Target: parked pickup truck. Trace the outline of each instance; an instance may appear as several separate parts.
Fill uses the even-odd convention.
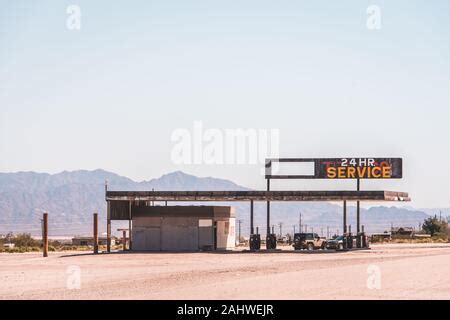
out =
[[[294,242],[293,246],[295,250],[307,249],[307,250],[311,251],[317,249],[327,249],[327,242],[326,240],[319,237],[317,233],[295,233],[294,236]]]

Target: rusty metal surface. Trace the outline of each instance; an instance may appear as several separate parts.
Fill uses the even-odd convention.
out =
[[[110,206],[110,215],[112,220],[129,220],[130,218],[130,210],[129,201],[127,200],[125,201],[114,201],[114,205]]]
[[[354,201],[410,201],[408,193],[391,191],[106,191],[106,201],[252,201],[341,201],[345,200]],[[123,214],[125,216],[128,211],[127,209]]]

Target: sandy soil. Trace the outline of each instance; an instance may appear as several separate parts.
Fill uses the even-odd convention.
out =
[[[272,253],[233,252],[229,253],[118,253],[94,255],[87,253],[51,253],[47,259],[36,253],[12,254],[0,254],[0,299],[450,299],[450,244],[398,245],[374,245],[370,251],[301,253],[288,250]],[[78,278],[80,286],[77,290]]]

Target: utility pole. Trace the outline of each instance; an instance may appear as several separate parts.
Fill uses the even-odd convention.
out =
[[[110,253],[111,251],[111,208],[110,201],[107,201],[107,252]]]
[[[280,238],[281,236],[282,238],[282,222],[279,222]]]
[[[308,227],[306,223],[305,225],[305,233],[309,232],[308,231]]]
[[[323,237],[323,227],[320,228],[321,232],[321,237]]]
[[[296,232],[295,233],[296,229],[296,225],[293,225],[294,236]]]
[[[301,234],[302,230],[302,214],[300,210],[299,215],[299,230],[301,231],[299,231]]]
[[[329,227],[328,225],[327,227],[327,239],[329,239],[330,238]]]
[[[152,199],[151,204],[153,207],[154,205],[154,201]],[[152,188],[152,192],[154,192],[154,188]]]

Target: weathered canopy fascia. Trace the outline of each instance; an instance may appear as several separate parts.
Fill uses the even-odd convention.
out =
[[[204,201],[283,201],[384,201],[411,201],[407,192],[388,191],[380,190],[382,191],[106,191],[106,200],[109,201]]]

